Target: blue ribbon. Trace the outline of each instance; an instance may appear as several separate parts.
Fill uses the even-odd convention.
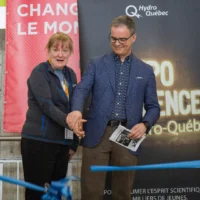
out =
[[[197,161],[191,161],[177,162],[171,163],[153,164],[149,165],[133,166],[92,166],[91,165],[90,170],[94,172],[107,171],[124,171],[141,170],[147,170],[164,169],[173,169],[184,168],[182,169],[191,168],[200,168],[200,160],[195,160]]]
[[[43,187],[39,186],[23,181],[8,177],[4,176],[0,176],[0,180],[13,184],[19,185],[27,188],[46,193],[42,196],[42,200],[60,200],[62,196],[66,198],[66,200],[72,200],[72,193],[68,184],[69,181],[75,180],[79,180],[81,179],[75,176],[70,176],[65,178],[58,181],[53,181],[50,183],[52,184],[47,187]],[[154,164],[150,165],[132,166],[92,166],[90,167],[91,171],[95,172],[99,171],[122,171],[141,170],[145,170],[166,169],[176,169],[180,168],[184,169],[189,168],[200,168],[200,160],[195,160],[197,161],[190,161],[178,162],[170,163]]]
[[[13,184],[19,185],[27,188],[46,193],[42,196],[42,200],[60,200],[62,196],[66,198],[66,200],[72,200],[72,193],[70,189],[69,185],[67,185],[69,181],[76,180],[76,181],[81,179],[75,176],[70,176],[65,178],[58,181],[52,181],[50,186],[48,187],[43,187],[23,181],[19,180],[9,177],[4,176],[0,176],[0,180]]]

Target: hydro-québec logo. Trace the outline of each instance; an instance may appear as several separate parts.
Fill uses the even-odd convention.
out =
[[[135,17],[140,18],[144,16],[149,16],[147,17],[154,16],[168,16],[169,12],[170,11],[163,11],[159,10],[157,6],[147,5],[149,6],[141,5],[137,6],[137,7],[133,5],[128,5],[125,10],[126,15],[127,15],[131,17]]]

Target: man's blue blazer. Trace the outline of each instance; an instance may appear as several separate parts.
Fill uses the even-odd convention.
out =
[[[76,87],[73,94],[72,101],[72,111],[77,110],[83,112],[83,109],[86,97],[92,92],[92,98],[87,117],[87,121],[84,127],[85,132],[85,136],[83,140],[83,146],[90,147],[94,147],[100,142],[103,135],[108,122],[110,119],[111,114],[116,92],[116,71],[115,69],[116,65],[114,59],[114,53],[110,53],[102,56],[96,57],[90,61],[87,69],[83,75],[82,79]],[[126,108],[127,122],[127,128],[131,129],[135,125],[143,121],[148,121],[150,129],[158,119],[160,115],[160,107],[158,103],[155,76],[152,67],[142,61],[133,55],[131,66],[129,79],[127,93],[125,108]],[[143,117],[143,105],[146,112]]]

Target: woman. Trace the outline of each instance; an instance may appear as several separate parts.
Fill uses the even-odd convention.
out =
[[[34,68],[27,82],[28,86],[28,109],[25,122],[22,131],[21,150],[25,181],[33,183],[42,186],[46,183],[49,183],[53,180],[58,180],[66,176],[68,162],[76,150],[78,143],[77,137],[68,128],[66,121],[67,116],[70,111],[70,102],[73,86],[77,84],[76,76],[73,70],[66,66],[70,57],[73,52],[73,43],[71,38],[66,34],[59,32],[52,35],[49,40],[46,46],[49,58],[47,62],[42,62]],[[26,200],[41,200],[42,193],[27,189],[26,188],[25,197]]]

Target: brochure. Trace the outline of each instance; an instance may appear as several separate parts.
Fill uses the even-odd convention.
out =
[[[143,141],[146,137],[146,136],[145,134],[142,138],[138,139],[131,139],[127,136],[129,135],[131,131],[125,127],[121,125],[119,125],[117,129],[114,131],[109,139],[110,140],[128,149],[132,151],[137,151],[138,148]]]

